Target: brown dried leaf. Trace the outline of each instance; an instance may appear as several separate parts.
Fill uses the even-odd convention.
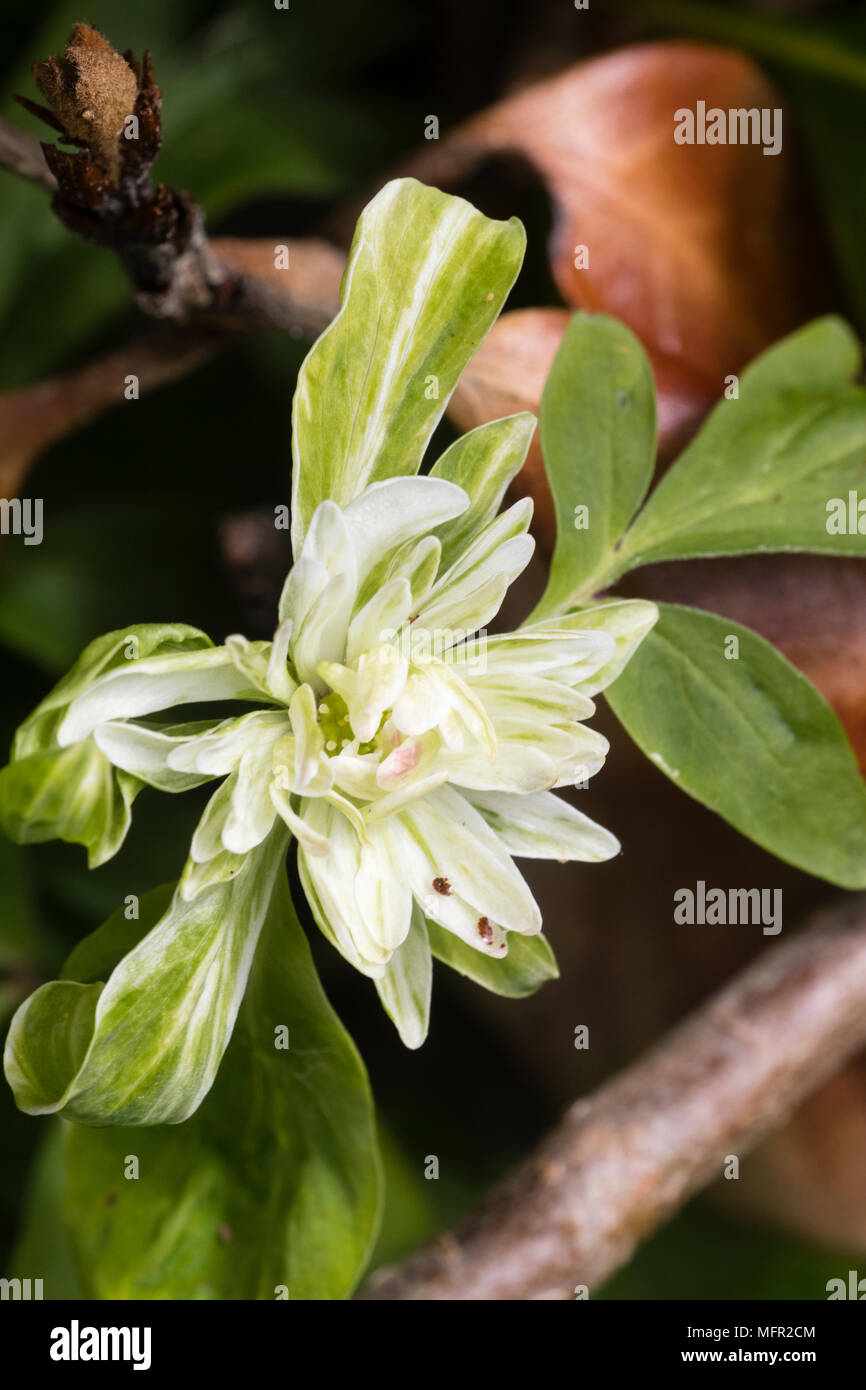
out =
[[[663,455],[671,451],[723,390],[724,378],[819,307],[814,273],[804,277],[801,266],[814,260],[797,200],[792,157],[787,144],[778,156],[765,157],[760,146],[677,145],[674,140],[674,112],[704,99],[709,107],[780,107],[780,96],[750,60],[729,50],[674,41],[633,47],[578,65],[499,103],[416,157],[409,172],[445,186],[457,185],[492,156],[518,156],[532,164],[550,193],[555,213],[548,255],[555,282],[566,304],[622,318],[641,338],[654,363],[660,400],[660,437]],[[512,367],[503,352],[497,359],[497,386],[506,398],[523,369],[524,349]],[[472,424],[501,413],[493,394]],[[575,250],[587,247],[589,267],[575,268]],[[536,352],[547,352],[547,323]]]

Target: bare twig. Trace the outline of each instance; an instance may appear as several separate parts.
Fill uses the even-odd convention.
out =
[[[0,166],[52,193],[52,210],[69,230],[117,255],[132,284],[138,307],[165,326],[156,334],[140,336],[106,358],[38,385],[0,398],[0,482],[5,496],[15,492],[42,449],[124,398],[126,378],[135,376],[137,394],[187,373],[241,333],[272,328],[298,337],[315,338],[335,315],[345,255],[322,240],[273,241],[207,238],[202,212],[186,192],[151,185],[151,168],[161,144],[161,98],[147,51],[139,65],[129,53],[121,55],[91,26],[76,24],[63,56],[34,64],[34,73],[48,107],[21,96],[19,102],[75,150],[41,142],[0,120]]]
[[[134,375],[140,392],[158,387],[199,366],[216,348],[218,341],[193,330],[159,330],[91,363],[36,385],[0,396],[0,496],[15,496],[32,461],[52,443],[81,427],[113,405],[123,403],[126,379]]]
[[[457,1232],[438,1239],[397,1266],[377,1273],[362,1293],[362,1298],[398,1300],[537,1300],[570,1298],[579,1284],[593,1291],[630,1257],[636,1246],[698,1190],[722,1174],[728,1154],[741,1158],[854,1053],[866,1045],[866,897],[858,896],[823,914],[808,930],[782,945],[774,945],[702,1009],[694,1014],[648,1055],[589,1099],[578,1101],[533,1155]]]
[[[234,313],[224,323],[216,318],[203,324],[162,325],[138,336],[106,356],[37,385],[0,395],[0,496],[15,496],[30,466],[47,447],[124,400],[128,379],[134,376],[136,395],[143,395],[194,370],[257,322],[256,313],[266,316],[270,325],[298,336],[314,337],[328,325],[336,310],[344,256],[326,243],[315,240],[284,241],[289,267],[285,270],[274,269],[274,243],[227,239],[211,242],[212,253],[234,274],[247,303],[248,314]]]
[[[335,311],[336,285],[312,307],[294,292],[290,274],[274,277],[274,244],[252,243],[242,254],[237,241],[227,242],[225,256],[206,235],[202,211],[187,192],[152,184],[151,171],[161,144],[161,94],[155,81],[150,52],[144,52],[140,65],[129,52],[121,55],[90,25],[75,25],[63,56],[35,63],[34,74],[48,107],[20,97],[21,104],[48,125],[61,144],[40,143],[4,121],[0,127],[0,165],[52,192],[52,210],[68,229],[117,256],[130,279],[138,306],[153,318],[222,331],[275,328],[302,336],[318,334]],[[320,260],[341,264],[337,250],[315,242],[322,249]]]

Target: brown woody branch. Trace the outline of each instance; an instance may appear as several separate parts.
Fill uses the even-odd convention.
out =
[[[63,57],[35,63],[34,73],[47,107],[22,96],[18,101],[74,150],[39,141],[5,121],[0,121],[0,166],[50,192],[55,213],[69,230],[117,255],[132,284],[138,307],[162,323],[158,332],[141,335],[103,359],[39,385],[0,397],[0,491],[11,496],[44,448],[123,399],[124,381],[133,374],[142,393],[191,371],[239,334],[268,328],[313,340],[335,315],[345,256],[322,240],[208,239],[201,211],[186,192],[151,185],[150,172],[161,143],[161,97],[147,52],[139,65],[130,53],[121,55],[91,26],[76,24]]]
[[[0,395],[0,496],[11,497],[18,491],[31,464],[46,448],[123,401],[128,376],[134,376],[141,396],[194,370],[230,343],[252,323],[264,318],[271,327],[312,339],[326,327],[336,312],[344,256],[335,249],[317,240],[286,240],[291,270],[274,270],[273,244],[253,240],[217,239],[210,244],[213,252],[236,276],[236,290],[245,306],[245,314],[174,325],[162,324],[135,337],[121,347],[103,357],[31,387]]]
[[[187,192],[152,183],[151,170],[161,145],[161,94],[155,82],[150,54],[145,51],[140,65],[130,53],[121,55],[93,27],[79,23],[74,28],[63,56],[34,63],[34,74],[47,106],[19,96],[19,103],[49,126],[59,144],[38,141],[4,121],[0,123],[0,166],[53,193],[52,209],[68,229],[117,256],[132,283],[137,304],[150,317],[227,332],[274,328],[302,336],[317,335],[333,315],[342,260],[335,249],[318,242],[320,264],[330,260],[327,295],[315,284],[310,295],[296,281],[291,265],[275,274],[275,243],[250,243],[243,253],[238,242],[223,243],[226,254],[205,233],[203,213]]]
[[[571,1298],[577,1285],[586,1285],[591,1293],[630,1258],[636,1246],[702,1188],[722,1174],[728,1154],[742,1158],[850,1056],[866,1045],[866,897],[860,895],[821,915],[808,929],[782,945],[775,945],[640,1061],[589,1098],[572,1105],[559,1126],[481,1208],[453,1234],[442,1236],[397,1266],[376,1273],[360,1297],[390,1300],[561,1300]]]

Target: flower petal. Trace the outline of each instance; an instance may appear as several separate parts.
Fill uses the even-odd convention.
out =
[[[245,854],[261,843],[268,835],[277,817],[270,793],[273,779],[273,761],[272,746],[250,748],[241,758],[231,798],[231,805],[222,833],[223,848],[235,854]]]
[[[354,590],[350,576],[342,572],[326,585],[314,602],[305,618],[301,620],[292,648],[293,663],[300,679],[322,694],[324,688],[317,673],[319,665],[324,661],[336,661],[343,658],[354,596]]]
[[[320,858],[309,856],[303,846],[299,847],[298,862],[304,888],[320,929],[355,967],[372,978],[381,978],[391,954],[404,941],[411,920],[411,893],[400,875],[394,872],[395,859],[387,825],[371,827],[368,845],[361,844],[351,825],[337,809],[322,799],[302,801],[299,812],[314,830],[331,840],[330,854]]]
[[[551,619],[530,626],[524,631],[543,632],[552,628],[603,632],[614,642],[614,648],[607,660],[580,680],[579,689],[588,696],[594,695],[613,683],[630,660],[637,648],[658,620],[658,606],[645,600],[624,600],[614,599],[574,613]]]
[[[422,1045],[428,1033],[432,980],[432,956],[427,929],[423,915],[415,904],[412,913],[410,931],[404,942],[393,954],[382,977],[374,982],[384,1008],[394,1023],[405,1046],[414,1050]]]
[[[459,515],[469,506],[469,498],[463,489],[443,480],[423,476],[419,477],[398,477],[372,484],[346,507],[344,517],[358,557],[358,585],[363,599],[370,596],[365,591],[365,585],[374,569],[391,557],[393,551],[410,539],[430,531],[437,525]]]
[[[100,724],[116,718],[133,718],[192,702],[226,699],[256,699],[258,693],[235,665],[228,650],[224,647],[192,652],[174,652],[133,661],[100,677],[72,701],[58,732],[58,742],[64,747],[86,737]]]
[[[190,732],[170,734],[161,729],[132,722],[110,721],[96,728],[93,737],[95,743],[113,765],[133,774],[147,784],[167,792],[181,792],[206,782],[210,774],[174,770],[167,760],[171,753],[206,734],[216,727],[214,723],[197,723],[186,726]]]
[[[173,771],[201,774],[205,777],[226,775],[237,770],[244,752],[264,744],[271,746],[287,731],[288,723],[285,711],[260,710],[232,719],[222,721],[210,730],[194,738],[176,742],[166,753],[167,766]]]
[[[270,796],[275,809],[287,827],[307,853],[316,856],[328,854],[331,849],[331,841],[324,835],[312,828],[307,820],[291,807],[291,795],[276,783],[270,785]]]
[[[519,857],[554,859],[560,862],[573,861],[598,862],[610,859],[620,852],[620,845],[616,837],[553,793],[543,792],[525,797],[492,792],[468,791],[466,797],[495,832],[510,854]]]
[[[416,899],[426,914],[479,949],[487,949],[496,936],[496,928],[532,934],[541,930],[541,914],[527,886],[504,846],[476,809],[452,787],[445,784],[403,810],[387,823],[393,834],[400,869],[410,881]],[[451,890],[444,894],[435,886],[445,880]]]
[[[349,627],[346,648],[346,660],[350,665],[357,661],[363,652],[396,639],[400,629],[410,616],[412,609],[412,590],[409,581],[403,577],[395,577],[386,581],[382,586],[355,616]]]

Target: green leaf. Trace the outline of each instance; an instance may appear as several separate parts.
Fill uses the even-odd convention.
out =
[[[349,1295],[362,1271],[377,1230],[381,1183],[371,1095],[362,1061],[323,993],[281,874],[272,899],[236,1028],[213,1091],[185,1125],[129,1130],[67,1127],[68,1185],[67,1212],[88,1295],[100,1299],[273,1299],[284,1285],[292,1299],[337,1299]],[[162,907],[160,898],[142,901],[142,916],[154,921]],[[129,1154],[138,1158],[139,1180],[124,1177]]]
[[[544,983],[559,976],[559,972],[553,952],[546,938],[542,935],[524,936],[514,932],[508,933],[508,955],[503,959],[496,960],[469,946],[450,932],[427,919],[431,950],[435,958],[492,992],[506,997],[519,998],[532,994]]]
[[[204,890],[190,903],[176,895],[155,926],[113,969],[106,984],[64,979],[41,986],[18,1010],[10,1025],[4,1060],[6,1074],[20,1109],[32,1114],[62,1111],[65,1117],[84,1124],[107,1125],[177,1123],[193,1113],[210,1089],[231,1034],[275,880],[283,864],[287,835],[280,824],[260,847],[250,853],[243,869],[229,882]],[[97,951],[96,944],[77,950],[78,965],[90,966]],[[123,927],[123,908],[102,929],[108,938]]]
[[[768,851],[806,871],[849,889],[866,887],[866,790],[854,755],[836,715],[814,686],[762,637],[727,618],[684,607],[659,604],[661,618],[607,696],[616,715],[647,756],[683,790],[712,809]],[[737,637],[739,656],[726,658],[730,637]]]
[[[738,399],[720,400],[700,432],[660,483],[626,537],[619,558],[618,571],[661,560],[762,551],[811,551],[837,555],[866,554],[866,535],[858,533],[830,534],[829,500],[842,498],[847,512],[848,492],[859,489],[866,497],[866,391],[852,383],[862,364],[855,334],[839,319],[828,317],[811,323],[762,354],[741,376]]]
[[[389,182],[365,209],[358,223],[343,281],[340,312],[306,358],[299,374],[293,409],[293,546],[296,557],[315,508],[326,498],[344,506],[370,483],[418,471],[427,445],[465,365],[492,326],[521,265],[526,237],[516,218],[506,223],[489,220],[465,201],[408,179]]]
[[[434,532],[443,546],[439,570],[444,573],[482,529],[497,516],[508,485],[523,466],[536,425],[535,417],[528,411],[485,423],[457,439],[439,459],[430,471],[431,476],[441,478],[463,488],[470,499],[470,506],[457,517],[437,527]]]
[[[61,748],[56,747],[16,760],[0,771],[0,823],[5,834],[18,844],[39,843],[55,838],[87,846],[90,866],[96,867],[115,854],[124,840],[131,822],[131,805],[142,783],[115,768],[90,739]]]
[[[15,733],[11,763],[0,771],[0,825],[7,836],[18,843],[37,843],[57,838],[87,846],[91,868],[100,865],[117,853],[131,824],[131,806],[143,783],[137,778],[114,767],[90,737],[61,745],[58,733],[73,701],[93,688],[98,679],[112,672],[135,672],[137,662],[148,657],[183,654],[196,656],[212,648],[211,640],[200,630],[183,624],[135,624],[97,639],[88,645],[70,670]]]
[[[42,1278],[44,1287],[43,1295],[46,1300],[80,1299],[82,1294],[70,1241],[64,1226],[62,1210],[66,1177],[61,1126],[57,1120],[44,1122],[47,1131],[37,1151],[27,1185],[19,1235],[10,1255],[6,1272],[11,1278]]]
[[[540,616],[574,605],[584,593],[591,593],[610,562],[616,544],[646,494],[652,476],[656,443],[655,393],[651,368],[640,342],[621,322],[605,316],[579,313],[570,320],[544,388],[541,411],[541,446],[556,511],[557,537],[547,589],[535,615]],[[575,512],[581,505],[589,510],[586,516]]]

